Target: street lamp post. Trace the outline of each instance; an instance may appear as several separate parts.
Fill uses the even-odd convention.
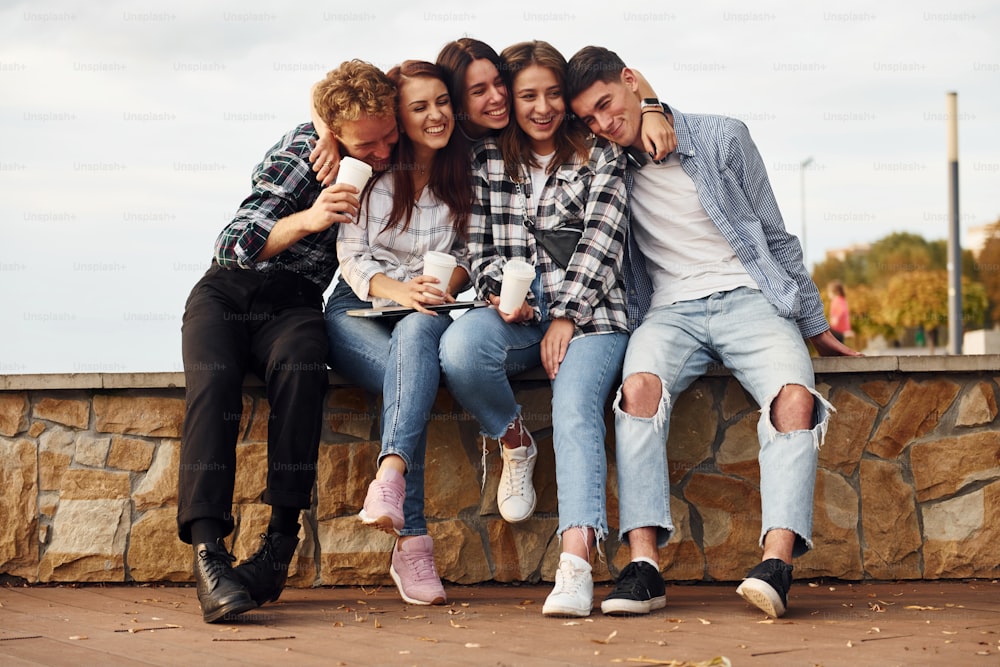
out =
[[[813,163],[813,157],[809,156],[800,163],[800,191],[801,213],[801,245],[803,257],[803,263],[808,272],[807,241],[806,212],[805,183],[805,169]]]

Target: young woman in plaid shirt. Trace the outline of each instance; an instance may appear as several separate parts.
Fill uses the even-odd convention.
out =
[[[505,313],[495,308],[468,311],[447,330],[441,340],[441,364],[451,393],[479,420],[484,436],[498,439],[516,437],[519,448],[502,448],[505,464],[498,493],[499,512],[509,521],[526,520],[534,511],[535,495],[531,480],[537,449],[532,436],[523,425],[521,411],[507,377],[541,364],[553,384],[552,426],[556,463],[562,552],[555,585],[542,610],[545,615],[589,616],[592,604],[590,549],[608,533],[605,500],[606,465],[604,406],[611,389],[617,385],[628,336],[622,275],[622,248],[626,235],[626,202],[623,153],[611,143],[589,141],[587,131],[567,118],[563,89],[566,61],[551,45],[539,41],[515,44],[501,54],[509,73],[514,119],[497,139],[489,138],[478,144],[473,164],[473,205],[469,243],[472,279],[478,296],[498,305],[503,265],[516,258],[536,265],[536,276],[524,305],[517,312]],[[564,267],[538,243],[526,224],[539,230],[582,229],[574,250]]]

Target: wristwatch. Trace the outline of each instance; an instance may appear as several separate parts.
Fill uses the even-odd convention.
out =
[[[653,97],[654,98],[643,98],[641,101],[641,113],[645,113],[647,111],[655,111],[663,113],[663,108],[660,102],[657,98]]]

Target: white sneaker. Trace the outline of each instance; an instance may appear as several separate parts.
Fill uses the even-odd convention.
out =
[[[537,456],[537,447],[530,433],[525,428],[522,433],[528,436],[529,444],[521,447],[511,448],[501,445],[502,459],[503,465],[497,495],[498,506],[501,516],[510,523],[517,523],[530,518],[535,509],[537,500],[533,484],[533,473]]]
[[[571,554],[563,553],[555,577],[555,587],[545,601],[542,612],[546,616],[558,616],[585,617],[590,615],[593,605],[593,590],[592,567],[582,559]]]

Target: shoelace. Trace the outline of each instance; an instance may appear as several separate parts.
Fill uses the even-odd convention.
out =
[[[199,557],[204,563],[204,567],[209,579],[213,582],[224,574],[226,570],[237,558],[227,552],[212,552],[204,549],[199,552]]]
[[[404,494],[400,492],[396,486],[386,482],[380,482],[374,486],[378,500],[389,504],[395,507],[401,504]]]
[[[530,462],[528,460],[516,459],[506,459],[506,465],[509,466],[510,473],[507,477],[507,486],[505,490],[507,496],[519,496],[523,494],[527,479],[527,475]]]
[[[414,552],[399,551],[400,555],[404,558],[409,568],[413,572],[415,581],[420,583],[437,579],[437,577],[433,555],[425,552]]]
[[[262,544],[258,551],[245,563],[245,567],[248,567],[257,570],[261,568],[270,555],[271,549],[271,544],[267,539],[267,535],[262,532],[259,536]]]
[[[579,571],[568,561],[561,561],[559,566],[556,578],[556,587],[554,592],[557,594],[566,594],[575,595],[579,590],[583,583],[583,577],[575,576]]]
[[[622,572],[620,579],[616,588],[626,589],[633,593],[646,592],[646,587],[641,582],[639,576],[639,569],[637,563],[630,563]]]

